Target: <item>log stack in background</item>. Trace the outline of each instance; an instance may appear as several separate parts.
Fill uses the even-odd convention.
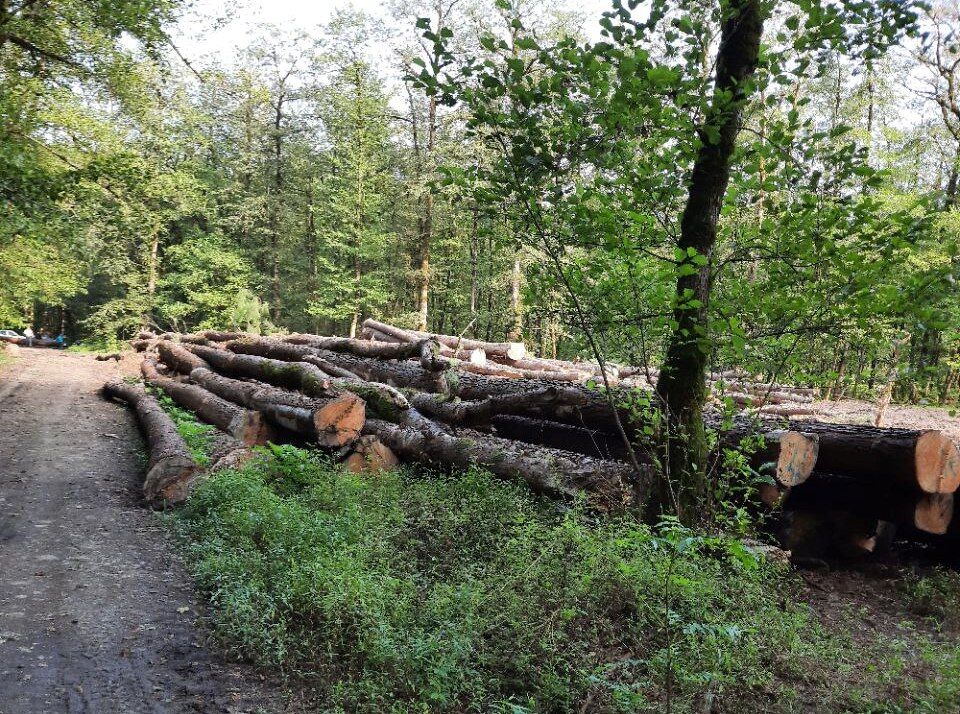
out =
[[[583,494],[594,507],[611,512],[643,507],[654,483],[653,452],[636,446],[648,440],[631,404],[656,384],[657,370],[531,357],[521,343],[493,343],[408,330],[367,319],[360,339],[300,334],[267,338],[233,332],[209,331],[191,335],[141,333],[133,347],[147,353],[142,370],[146,381],[244,445],[254,445],[269,440],[314,444],[355,472],[375,473],[407,460],[456,469],[476,464],[503,478],[521,479],[537,492],[563,499]],[[759,489],[758,507],[777,513],[783,539],[799,556],[860,555],[879,549],[896,525],[906,534],[943,534],[952,529],[954,493],[960,483],[960,450],[940,432],[843,425],[776,417],[808,415],[815,393],[811,388],[761,384],[739,371],[710,374],[716,397],[750,409],[728,423],[712,412],[707,423],[720,431],[720,446],[734,449],[763,435],[747,462]],[[195,480],[195,470],[183,478],[187,485]]]

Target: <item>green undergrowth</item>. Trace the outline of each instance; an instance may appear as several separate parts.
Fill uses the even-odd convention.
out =
[[[578,505],[562,507],[478,470],[448,476],[412,468],[370,478],[345,472],[316,452],[272,444],[240,471],[220,471],[202,482],[187,504],[168,520],[178,531],[195,578],[209,600],[212,626],[234,655],[306,679],[320,695],[320,712],[664,712],[708,712],[711,698],[717,712],[955,712],[960,710],[960,648],[957,644],[960,578],[951,570],[907,577],[896,588],[913,620],[876,628],[874,613],[846,604],[824,626],[805,604],[799,578],[734,539],[699,536],[668,520],[655,529],[628,519],[597,519]],[[164,397],[160,398],[199,462],[207,463],[214,430]]]
[[[169,414],[177,428],[178,432],[186,443],[194,460],[202,467],[209,465],[214,435],[217,431],[215,427],[199,421],[192,412],[178,407],[171,398],[158,389],[148,386],[147,389],[156,396],[162,408]]]
[[[692,710],[707,695],[723,699],[748,690],[761,710],[787,709],[793,693],[776,682],[802,676],[804,665],[826,638],[804,607],[793,603],[784,572],[735,540],[697,537],[669,521],[655,530],[631,520],[596,520],[579,507],[563,509],[477,470],[449,476],[408,469],[372,478],[345,473],[315,454],[290,447],[274,447],[242,470],[219,472],[204,482],[174,519],[199,586],[210,597],[215,628],[237,655],[319,682],[327,711],[477,712],[663,711],[669,693],[674,712]]]

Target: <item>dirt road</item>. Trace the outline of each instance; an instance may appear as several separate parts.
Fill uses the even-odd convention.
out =
[[[137,713],[286,711],[281,694],[249,670],[226,662],[204,643],[204,632],[195,626],[200,605],[157,517],[138,504],[143,471],[142,445],[129,412],[100,398],[96,390],[118,368],[83,355],[24,348],[16,363],[0,368],[0,714],[40,714],[46,712]]]

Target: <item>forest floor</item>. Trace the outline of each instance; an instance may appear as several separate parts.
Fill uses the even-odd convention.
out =
[[[255,669],[229,661],[204,624],[205,607],[177,553],[170,530],[139,503],[144,461],[142,443],[129,412],[99,397],[101,384],[118,373],[133,373],[132,361],[98,363],[90,355],[23,349],[15,363],[0,366],[0,714],[59,712],[287,712],[294,706],[284,686]],[[795,597],[807,604],[823,629],[838,635],[839,650],[823,657],[823,672],[808,670],[802,678],[777,683],[793,691],[792,702],[783,711],[827,711],[837,696],[843,710],[858,709],[855,702],[876,702],[881,690],[924,711],[957,711],[960,705],[960,588],[960,579],[912,554],[869,565],[799,573]],[[888,426],[939,427],[960,440],[960,423],[944,410],[895,406],[888,411]],[[859,402],[821,403],[824,419],[868,422],[870,406]],[[768,711],[773,690],[740,700],[740,711]],[[737,710],[718,704],[716,712]],[[902,699],[896,691],[909,688]]]
[[[949,409],[940,407],[891,404],[885,414],[883,426],[916,429],[938,429],[951,437],[955,442],[960,443],[960,418]],[[876,407],[872,402],[849,399],[835,401],[817,401],[811,405],[817,412],[813,419],[840,423],[873,425],[876,413]]]
[[[286,710],[281,689],[249,669],[226,661],[195,624],[203,608],[177,555],[167,529],[138,502],[144,462],[143,445],[128,411],[103,400],[97,391],[117,370],[114,362],[95,362],[92,356],[40,349],[21,349],[16,362],[0,367],[0,714],[41,714],[45,712],[245,712]]]

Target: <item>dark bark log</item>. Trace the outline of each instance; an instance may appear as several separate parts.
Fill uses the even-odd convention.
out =
[[[351,393],[344,393],[325,399],[318,399],[254,382],[246,382],[221,376],[206,368],[196,368],[190,375],[191,380],[220,397],[262,413],[271,423],[311,439],[321,446],[329,448],[337,448],[351,443],[357,439],[365,419],[364,402]]]
[[[960,453],[950,438],[938,431],[924,431],[805,421],[793,422],[793,427],[819,436],[820,442],[817,471],[855,477],[877,485],[888,483],[929,493],[953,493],[960,485]]]
[[[558,391],[555,387],[512,394],[498,395],[479,400],[467,401],[451,400],[441,395],[413,392],[408,398],[412,406],[427,416],[455,426],[473,426],[489,422],[495,415],[514,412],[519,409],[527,409],[537,405],[541,408],[549,408],[557,403]]]
[[[148,443],[149,451],[148,469],[143,487],[146,501],[151,507],[160,508],[181,503],[186,499],[199,471],[187,445],[178,432],[175,424],[158,403],[143,387],[115,380],[104,384],[103,392],[106,397],[123,401],[135,410],[138,423]]]
[[[626,461],[629,457],[626,448],[619,437],[609,433],[583,427],[548,420],[505,414],[494,417],[491,421],[497,435],[505,438],[574,452],[597,458],[608,460]]]
[[[926,533],[945,534],[953,514],[954,494],[930,494],[888,485],[865,484],[862,480],[845,476],[817,472],[804,484],[793,489],[785,503],[786,510],[817,511],[823,512],[839,510],[907,526]]]
[[[153,360],[145,359],[141,366],[141,371],[146,381],[162,390],[180,406],[191,411],[204,422],[211,424],[230,435],[240,443],[247,446],[262,445],[275,438],[273,432],[265,421],[261,413],[245,409],[212,393],[197,385],[179,382],[171,378],[160,375]]]
[[[590,459],[581,455],[554,449],[535,447],[465,429],[452,435],[411,408],[401,424],[372,419],[367,421],[364,431],[375,436],[403,458],[457,468],[467,468],[473,465],[482,467],[503,478],[522,479],[535,491],[556,497],[573,497],[584,492],[594,507],[608,511],[617,511],[642,506],[651,477],[649,471],[637,476],[631,467],[625,464]]]
[[[798,511],[787,514],[783,546],[790,550],[793,559],[802,561],[814,558],[836,558],[854,560],[866,557],[873,553],[877,546],[877,541],[882,529],[881,521],[876,518],[841,510],[819,511]]]
[[[664,405],[668,424],[667,459],[659,494],[662,509],[674,512],[685,522],[692,523],[703,517],[709,494],[707,478],[707,444],[703,420],[709,333],[707,310],[710,298],[711,259],[716,241],[718,220],[729,180],[731,161],[741,123],[741,114],[751,91],[751,80],[757,65],[764,18],[764,5],[758,0],[728,0],[720,5],[723,17],[716,59],[714,96],[699,131],[701,142],[692,171],[687,203],[682,217],[678,247],[685,255],[680,265],[690,270],[679,272],[676,289],[675,327],[672,332],[657,389]]]

